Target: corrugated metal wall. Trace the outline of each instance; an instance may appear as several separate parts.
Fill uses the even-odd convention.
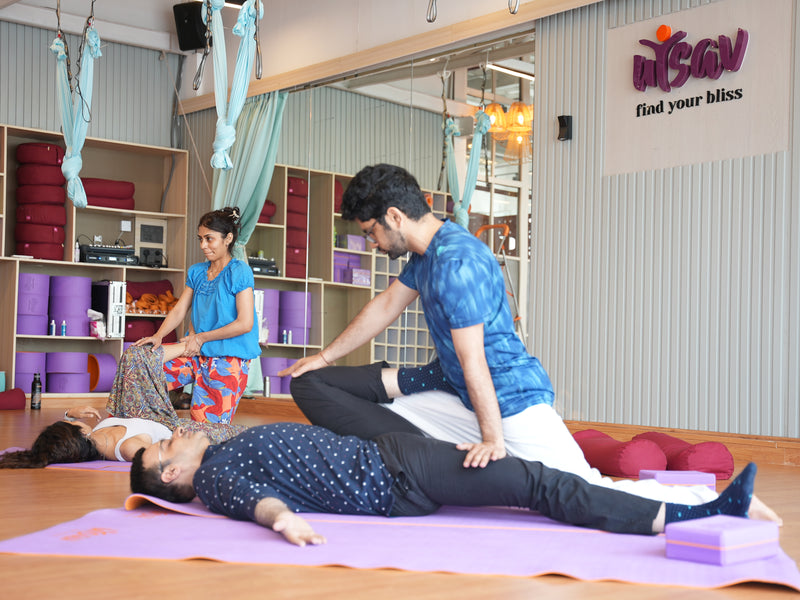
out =
[[[605,35],[610,28],[708,2],[611,0],[537,22],[537,79],[535,103],[540,124],[535,144],[531,326],[530,347],[550,372],[557,394],[557,405],[564,418],[571,419],[776,436],[800,437],[800,363],[798,314],[800,274],[798,186],[791,173],[798,172],[798,159],[789,152],[603,178]],[[555,115],[573,114],[574,139],[567,143],[555,141]],[[793,77],[797,93],[798,52],[796,43]],[[793,141],[796,146],[800,129],[795,110]]]
[[[170,146],[170,121],[175,77],[178,63],[178,56],[114,43],[102,43],[103,56],[95,61],[95,81],[92,102],[92,120],[88,129],[88,136],[160,146]],[[54,38],[54,31],[0,21],[0,122],[12,125],[58,131],[61,127],[55,84],[56,57],[48,50]],[[77,60],[80,39],[68,34],[67,39],[73,64]]]

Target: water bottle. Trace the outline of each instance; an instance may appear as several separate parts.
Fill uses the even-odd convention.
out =
[[[56,334],[56,325],[55,320],[51,320],[50,325],[49,323],[49,328],[48,332],[50,336],[55,336]]]
[[[38,371],[34,376],[32,383],[31,392],[31,410],[37,410],[41,409],[41,380]]]
[[[67,334],[67,325],[65,320],[62,320],[61,326],[60,329],[60,335],[62,336],[66,336]]]

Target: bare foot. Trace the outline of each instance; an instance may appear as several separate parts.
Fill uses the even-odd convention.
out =
[[[748,518],[755,519],[766,520],[775,522],[780,526],[784,525],[782,519],[770,508],[756,496],[753,494],[748,512]]]

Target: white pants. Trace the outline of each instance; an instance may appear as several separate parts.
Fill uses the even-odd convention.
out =
[[[545,404],[539,404],[530,407],[520,413],[502,419],[506,450],[509,455],[528,460],[541,462],[549,467],[576,474],[590,483],[614,489],[650,499],[674,503],[695,505],[711,501],[717,497],[717,493],[706,486],[666,486],[652,479],[642,480],[614,480],[602,476],[597,469],[590,467],[582,451],[553,407]],[[479,443],[482,438],[475,413],[466,408],[457,396],[439,391],[427,391],[397,398],[391,403],[381,405],[403,417],[433,438],[454,443]]]

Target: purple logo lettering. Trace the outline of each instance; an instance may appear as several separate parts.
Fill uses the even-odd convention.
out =
[[[708,38],[702,39],[693,46],[683,40],[688,34],[683,31],[677,31],[673,36],[670,27],[663,25],[658,29],[657,36],[658,42],[645,39],[639,40],[639,43],[652,49],[654,58],[637,55],[633,56],[633,86],[640,91],[645,91],[649,87],[657,87],[666,92],[684,85],[690,77],[701,78],[719,79],[725,70],[736,72],[740,69],[744,59],[749,39],[748,31],[738,28],[735,45],[728,36],[721,35],[715,40]]]

